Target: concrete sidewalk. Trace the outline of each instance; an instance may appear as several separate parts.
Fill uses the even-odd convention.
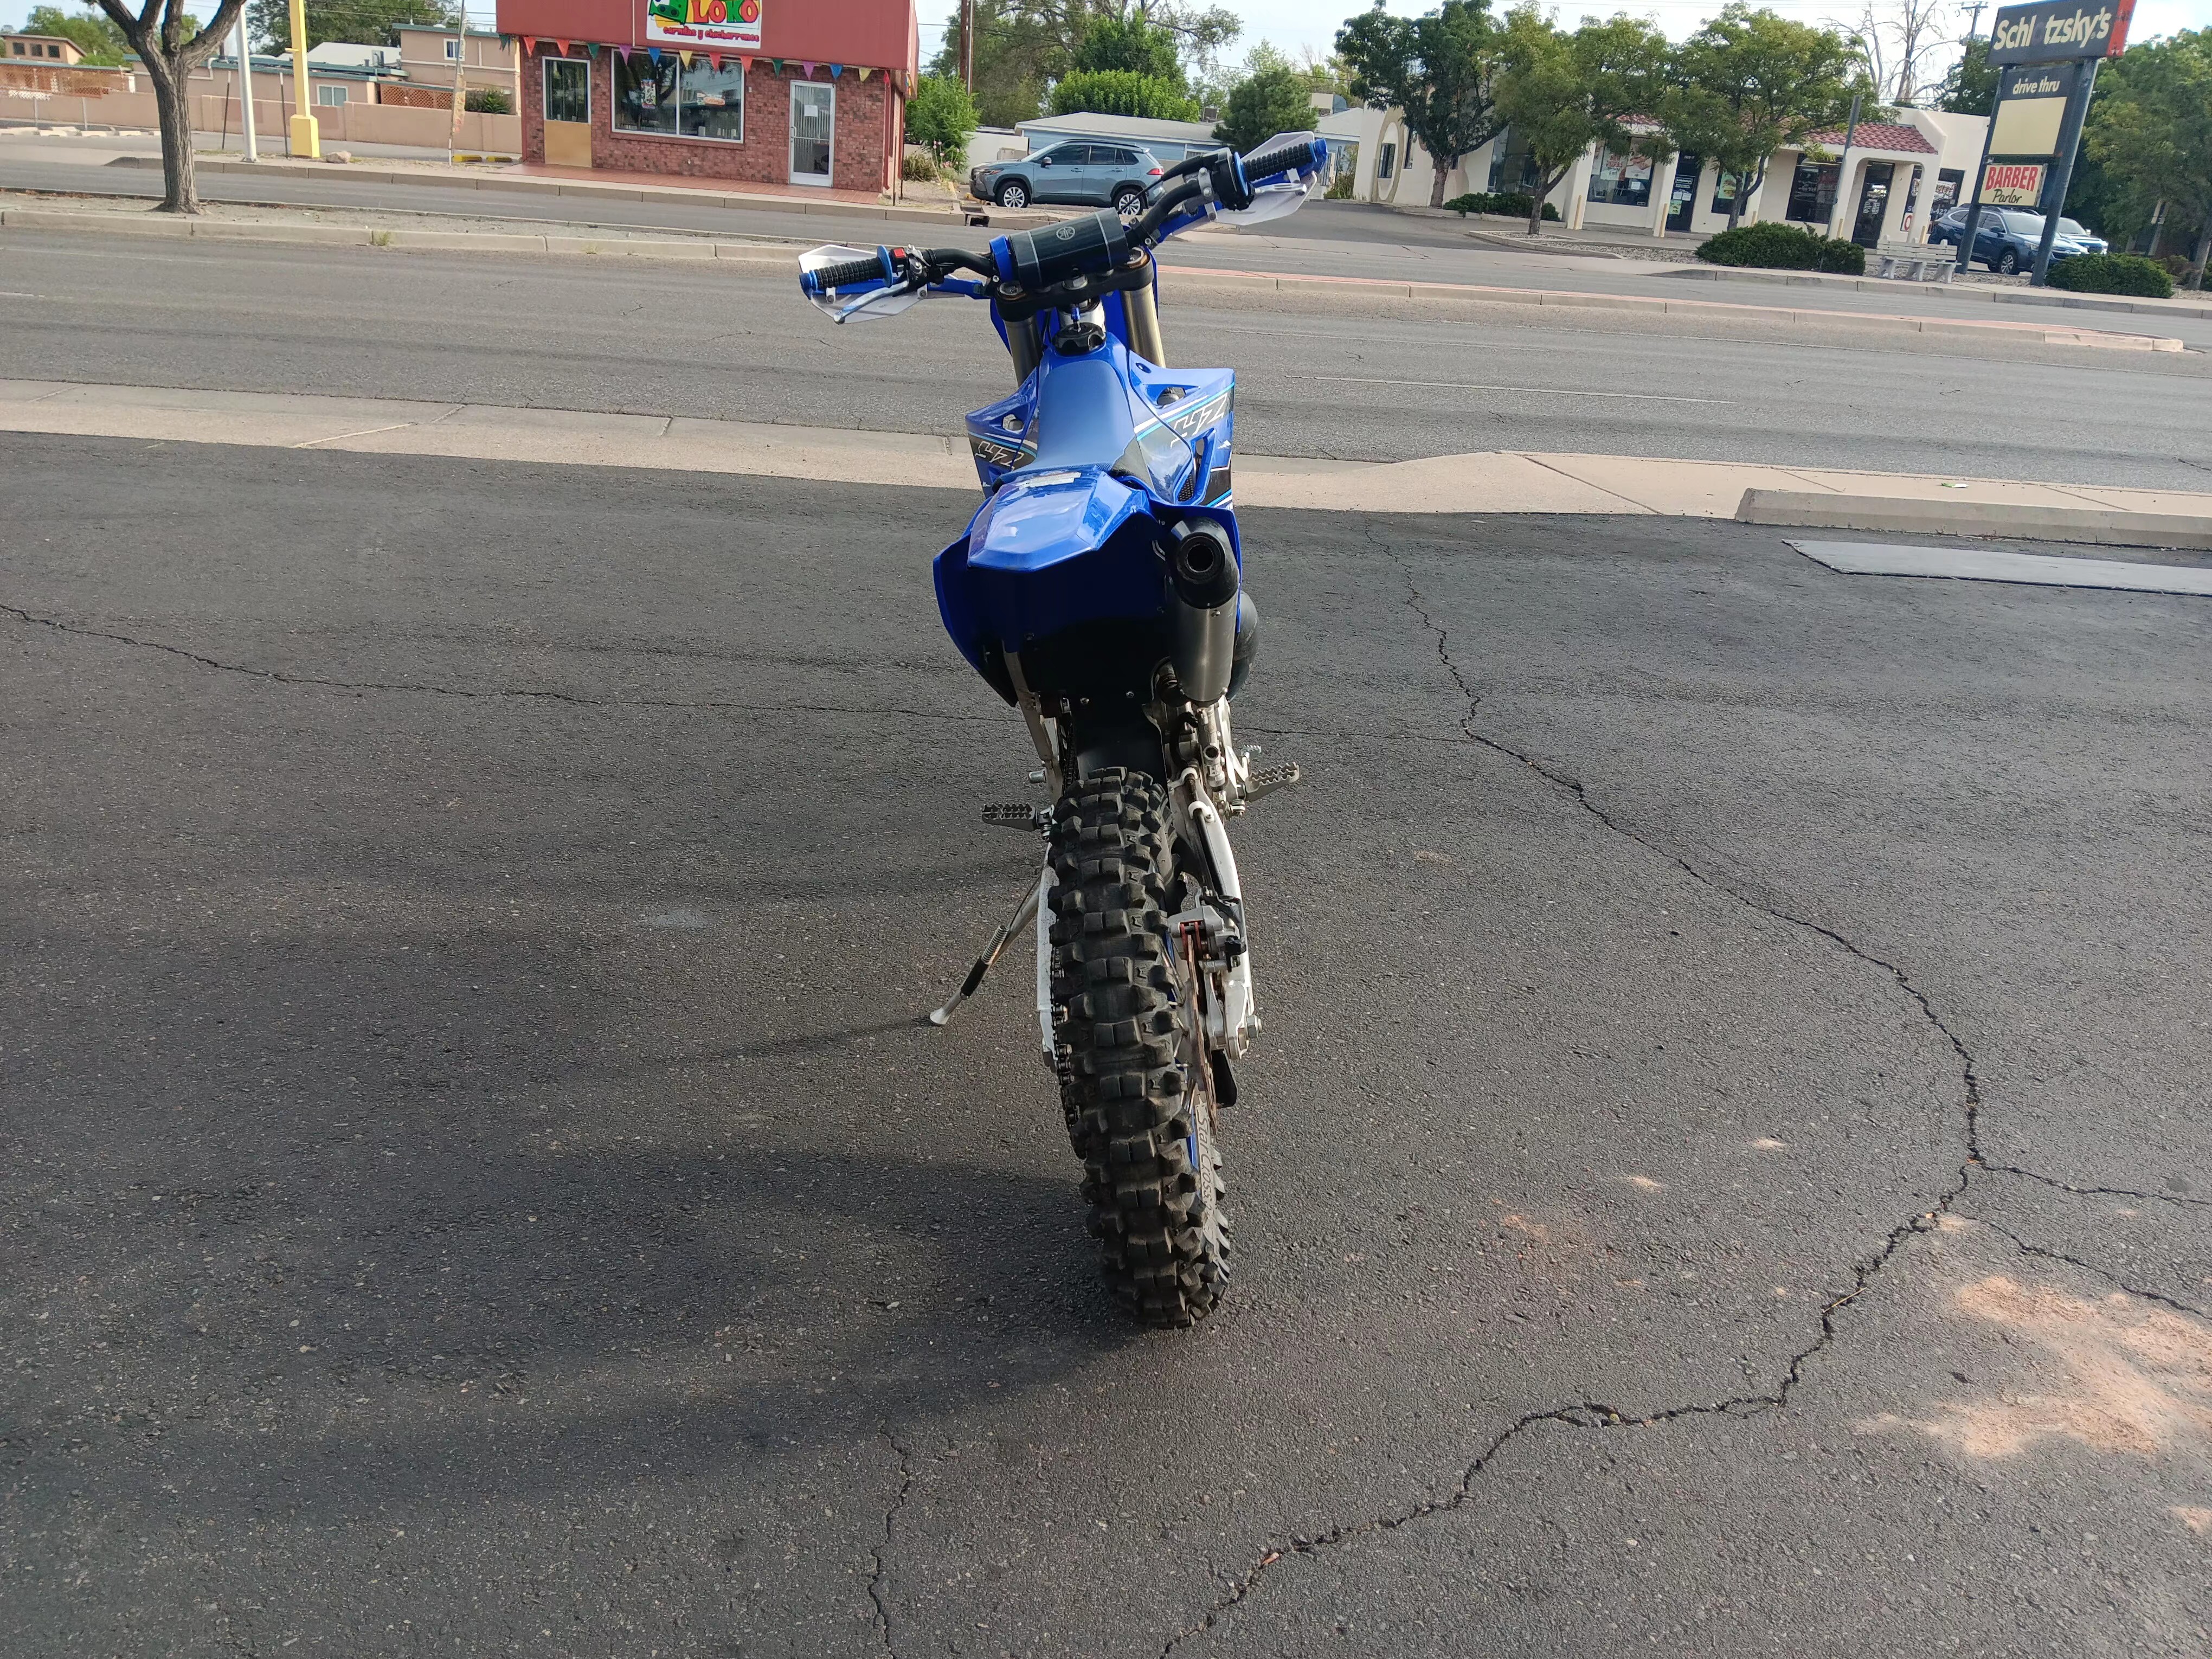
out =
[[[2212,495],[1603,455],[1484,451],[1389,464],[1238,454],[1235,463],[1238,505],[1368,514],[1550,513],[1736,518],[1761,522],[2180,547],[2212,547]],[[972,493],[979,487],[964,440],[953,436],[501,406],[0,380],[0,431],[688,471],[944,489]],[[1761,516],[1764,504],[1779,501],[1782,516]]]

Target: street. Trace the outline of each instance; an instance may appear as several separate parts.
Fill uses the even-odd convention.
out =
[[[1171,271],[1162,305],[1168,343],[1176,361],[1238,367],[1238,443],[1254,453],[1378,460],[1504,448],[1801,464],[2197,489],[2212,476],[2196,434],[2212,419],[2212,358],[1956,338],[1875,338],[1747,317],[1496,307],[1496,320],[1444,323],[1346,300],[1346,314],[1176,303]],[[12,325],[0,338],[0,376],[465,401],[941,433],[1007,388],[1006,362],[981,307],[934,301],[892,322],[831,325],[780,282],[687,265],[222,245],[178,246],[11,231],[0,246],[0,279]],[[2022,410],[2064,411],[2064,418],[2022,419]]]
[[[13,434],[2,439],[0,1097],[7,1099],[6,1652],[972,1655],[2203,1653],[2212,1621],[2212,1149],[2206,1126],[2208,616],[2201,599],[1836,575],[1754,526],[1671,519],[1243,514],[1266,642],[1238,729],[1307,775],[1237,825],[1267,1025],[1224,1133],[1237,1243],[1229,1299],[1194,1332],[1138,1334],[1101,1290],[1019,950],[948,1030],[923,1026],[1034,866],[1034,848],[977,810],[1024,794],[1024,733],[937,631],[927,563],[968,511],[950,491]],[[755,285],[678,272],[234,250],[144,253],[9,234],[0,374],[527,400],[926,427],[1000,382],[971,317],[832,335]],[[1191,349],[1251,367],[1254,448],[1403,454],[1557,427],[1665,454],[1759,444],[1869,465],[1918,439],[1983,465],[2178,480],[2202,381],[2154,370],[1510,326],[1428,347],[1431,376],[1744,398],[1720,415],[1419,398],[1301,409],[1264,316],[1186,320]],[[1421,349],[1395,325],[1297,320],[1300,368],[1404,374]],[[1753,388],[1778,363],[1819,364],[1841,387],[1790,426]],[[1999,380],[2068,408],[2064,438],[1996,406]]]

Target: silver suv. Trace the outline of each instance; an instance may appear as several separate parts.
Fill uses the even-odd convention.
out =
[[[969,184],[976,198],[1015,210],[1036,203],[1113,207],[1122,217],[1128,218],[1142,209],[1146,191],[1163,176],[1163,167],[1148,152],[1132,144],[1096,140],[1069,140],[1017,160],[972,169]]]

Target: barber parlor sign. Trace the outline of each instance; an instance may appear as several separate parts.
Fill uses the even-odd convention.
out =
[[[725,52],[758,52],[762,44],[762,19],[764,0],[647,0],[645,38],[647,45],[719,53]]]

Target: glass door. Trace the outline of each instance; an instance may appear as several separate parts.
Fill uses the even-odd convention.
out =
[[[1697,189],[1703,168],[1702,158],[1693,153],[1684,151],[1678,156],[1676,173],[1670,194],[1667,228],[1671,232],[1688,232],[1691,228]]]
[[[1877,246],[1887,212],[1889,193],[1893,181],[1894,162],[1870,161],[1866,164],[1863,184],[1851,239],[1867,248]]]
[[[544,161],[548,166],[589,168],[592,166],[590,121],[589,60],[581,58],[549,58],[544,61]]]
[[[828,187],[831,184],[835,95],[833,85],[803,82],[793,83],[791,94],[790,183]]]

